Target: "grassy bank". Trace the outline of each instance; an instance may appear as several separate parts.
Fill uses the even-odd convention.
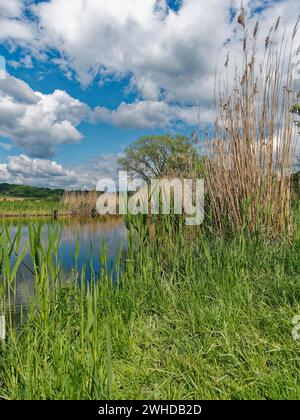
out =
[[[11,199],[4,199],[0,200],[0,217],[19,217],[42,216],[52,216],[56,212],[63,214],[67,212],[66,206],[61,202],[57,201],[53,201],[42,199],[35,199],[32,198],[28,199],[17,200]]]
[[[45,198],[0,196],[0,217],[26,217],[39,216],[68,215],[89,215],[94,214],[98,195],[97,191],[88,191],[86,192],[66,192],[64,196],[60,197],[54,196]]]
[[[205,160],[205,178],[208,184],[204,227],[190,228],[183,226],[181,218],[171,215],[159,218],[152,225],[146,217],[126,218],[129,231],[127,257],[120,256],[112,273],[102,268],[100,276],[92,271],[92,280],[87,283],[84,273],[77,270],[79,239],[76,248],[72,273],[66,277],[58,255],[60,231],[50,229],[43,242],[41,226],[35,222],[29,223],[29,242],[21,248],[21,229],[12,239],[8,228],[0,229],[0,292],[2,312],[9,308],[6,315],[7,337],[0,345],[0,398],[7,399],[298,399],[300,395],[300,341],[292,338],[293,318],[300,313],[300,210],[293,208],[289,173],[294,161],[294,124],[291,109],[296,100],[292,87],[292,69],[289,63],[285,75],[285,62],[291,63],[292,56],[286,55],[282,44],[275,42],[281,19],[273,26],[265,42],[265,58],[262,64],[255,58],[259,25],[249,32],[245,24],[245,12],[243,8],[237,22],[243,27],[243,64],[240,72],[236,72],[234,87],[225,85],[217,95],[220,107],[215,139],[210,143],[209,158]],[[9,202],[2,204],[19,215],[54,213],[58,206],[66,206],[68,214],[93,213],[98,193],[72,192],[64,196],[62,203],[54,202]],[[26,252],[30,253],[33,264],[34,294],[28,301],[28,308],[18,308],[18,319],[14,315],[14,298],[17,286],[17,274]],[[105,267],[106,258],[104,245],[100,264]],[[291,36],[291,48],[297,32],[297,24]]]
[[[251,399],[281,399],[300,398],[300,377],[299,342],[292,340],[292,318],[300,313],[300,269],[299,265],[300,233],[299,223],[292,243],[281,241],[269,243],[258,236],[242,234],[234,238],[215,238],[200,230],[187,234],[180,227],[176,235],[167,221],[160,229],[160,234],[150,241],[147,227],[142,223],[131,229],[138,233],[139,243],[134,252],[130,246],[124,271],[118,274],[115,286],[107,272],[103,272],[101,281],[82,288],[85,281],[79,272],[79,282],[76,282],[76,255],[74,266],[74,279],[66,282],[60,277],[58,267],[50,255],[57,252],[59,232],[50,232],[47,247],[41,248],[38,228],[31,228],[30,252],[35,263],[35,296],[30,305],[28,316],[21,327],[9,327],[7,341],[3,343],[0,358],[0,396],[5,399],[94,399],[101,398],[124,399],[150,398]],[[8,263],[10,248],[4,233],[1,237],[2,273],[7,286],[14,287],[15,271]],[[18,249],[17,237],[13,246]]]

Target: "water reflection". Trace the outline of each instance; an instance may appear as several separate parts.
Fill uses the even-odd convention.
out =
[[[42,223],[42,241],[46,247],[47,244],[49,229],[53,231],[58,228],[61,232],[61,238],[58,252],[58,256],[61,266],[60,277],[62,280],[67,279],[74,268],[75,264],[76,244],[78,240],[79,248],[77,263],[78,272],[84,271],[87,281],[91,276],[91,265],[93,268],[94,272],[100,274],[101,268],[101,256],[103,245],[105,249],[107,269],[114,270],[115,263],[120,253],[125,255],[127,247],[127,230],[123,219],[119,217],[115,216],[113,217],[91,218],[92,217],[80,218],[49,219],[29,220],[3,219],[0,223],[3,226],[8,226],[12,239],[16,233],[18,228],[18,224],[21,224],[21,234],[20,251],[24,247],[29,240],[28,224],[37,222]],[[16,298],[13,300],[17,307],[24,305],[28,298],[33,292],[33,263],[30,255],[26,255],[18,271],[17,279]],[[16,256],[12,256],[12,265],[16,261]]]

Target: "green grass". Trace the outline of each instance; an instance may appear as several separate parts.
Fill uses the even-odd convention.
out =
[[[7,201],[0,200],[0,217],[11,216],[17,216],[21,217],[32,216],[42,216],[53,215],[54,211],[63,212],[66,210],[64,204],[56,200],[48,199],[37,199],[32,198],[28,199],[21,200],[11,201],[7,200]]]
[[[42,248],[39,226],[30,226],[30,250],[35,266],[35,297],[31,302],[29,312],[21,327],[9,326],[7,342],[3,343],[0,358],[0,397],[6,399],[297,399],[300,395],[300,342],[292,339],[292,318],[300,313],[300,226],[291,244],[284,240],[268,242],[259,237],[243,234],[235,238],[216,238],[199,229],[188,236],[179,225],[176,235],[168,222],[162,224],[155,240],[150,241],[146,226],[140,221],[132,230],[126,265],[114,286],[109,272],[103,272],[101,281],[85,286],[85,279],[64,282],[60,279],[59,268],[50,255],[56,254],[59,244],[59,231],[49,231],[48,245]],[[15,248],[20,256],[18,233],[13,244],[9,246],[8,233],[4,231],[0,237],[0,264],[6,287],[14,288],[16,270],[9,263],[9,256]],[[105,263],[105,253],[99,257]]]

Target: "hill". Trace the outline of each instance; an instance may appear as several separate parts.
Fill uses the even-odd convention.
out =
[[[64,194],[64,190],[60,189],[53,189],[36,187],[20,185],[16,185],[4,183],[0,184],[0,197],[28,198],[45,199],[49,199],[54,200],[60,198]]]

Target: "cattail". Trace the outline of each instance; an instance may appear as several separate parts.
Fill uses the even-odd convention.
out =
[[[279,16],[275,26],[275,31],[277,31],[281,20],[281,17]]]

